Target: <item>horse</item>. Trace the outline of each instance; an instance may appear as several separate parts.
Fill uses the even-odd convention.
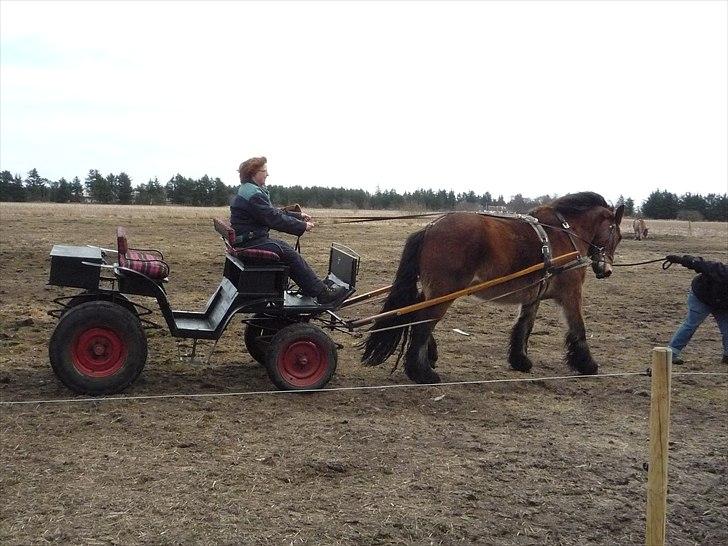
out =
[[[567,364],[581,374],[596,374],[599,369],[588,348],[582,309],[582,288],[586,275],[585,266],[590,263],[597,279],[611,276],[615,249],[622,238],[619,227],[624,211],[623,204],[615,209],[609,206],[601,195],[591,192],[582,192],[564,196],[530,211],[530,216],[504,217],[485,213],[459,212],[448,213],[408,237],[391,288],[382,308],[382,313],[441,296],[525,269],[544,260],[544,270],[532,272],[502,284],[475,292],[474,296],[487,300],[498,298],[498,303],[520,305],[519,315],[510,335],[508,362],[515,371],[529,372],[533,365],[527,354],[528,341],[540,303],[544,299],[555,300],[561,307],[569,327],[565,340]],[[369,366],[381,364],[399,349],[399,359],[404,354],[404,372],[414,382],[426,384],[441,382],[434,369],[438,356],[433,330],[453,301],[447,301],[407,314],[376,318],[363,344],[362,364]],[[560,267],[556,258],[572,253],[581,257],[567,267]],[[540,226],[542,235],[534,237],[535,225]]]
[[[648,229],[643,219],[641,218],[637,218],[633,220],[634,239],[639,240],[646,239],[648,235]]]

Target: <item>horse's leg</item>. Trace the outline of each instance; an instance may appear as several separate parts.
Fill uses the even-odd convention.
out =
[[[428,354],[427,356],[431,367],[434,368],[436,367],[436,363],[438,359],[438,352],[436,340],[431,333],[428,342]]]
[[[586,332],[582,312],[581,294],[577,297],[569,298],[565,298],[560,301],[569,329],[565,339],[566,353],[566,361],[569,366],[581,374],[589,375],[598,373],[598,365],[593,359],[586,341]]]
[[[540,304],[540,299],[531,303],[521,305],[519,316],[511,331],[508,361],[513,369],[524,372],[528,372],[532,367],[532,363],[527,354],[527,350],[528,340],[531,333],[538,309]]]
[[[444,315],[451,303],[448,302],[419,311],[413,319],[414,321],[427,320],[431,321],[412,326],[410,330],[408,344],[404,357],[405,361],[404,365],[405,373],[409,378],[417,383],[440,383],[440,376],[433,370],[433,364],[437,357],[436,343],[432,334],[436,324]]]

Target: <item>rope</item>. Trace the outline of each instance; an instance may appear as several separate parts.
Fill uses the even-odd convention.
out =
[[[377,216],[333,217],[328,217],[327,219],[332,219],[334,224],[344,224],[359,223],[390,220],[403,219],[409,219],[425,217],[440,216],[447,213],[445,212],[436,212],[434,213],[429,213],[415,214],[396,216]]]
[[[663,269],[668,269],[672,263],[667,261],[666,257],[650,260],[645,261],[622,264],[613,263],[612,266],[615,267],[624,267],[642,265],[659,262],[663,262]],[[664,265],[667,264],[667,266]]]
[[[318,393],[396,389],[402,389],[490,384],[497,383],[518,383],[576,379],[599,379],[611,377],[646,376],[648,372],[622,372],[609,374],[589,375],[553,376],[537,378],[479,380],[422,384],[391,384],[370,386],[339,387],[320,389],[305,389],[290,391],[275,390],[220,393],[147,395],[133,396],[107,397],[65,399],[42,399],[23,401],[0,401],[0,405],[28,405],[39,404],[124,401],[168,399],[179,398],[209,398],[238,396],[285,395],[295,395],[303,393]],[[699,375],[688,372],[679,375]],[[728,375],[727,373],[711,375]]]
[[[211,398],[271,395],[296,395],[304,393],[316,393],[383,390],[388,389],[404,389],[438,387],[474,385],[501,383],[528,383],[547,381],[581,379],[581,380],[636,376],[649,376],[649,371],[641,372],[626,372],[591,375],[552,376],[535,378],[480,380],[423,384],[392,384],[369,386],[339,387],[320,389],[306,389],[290,391],[273,390],[221,393],[144,395],[132,396],[83,398],[69,399],[46,399],[11,401],[0,401],[0,406],[46,404],[67,404],[72,403],[150,400],[185,398]],[[728,372],[678,372],[671,375],[676,376],[702,375],[707,376],[728,376]]]
[[[674,372],[670,375],[675,376],[687,376],[694,375],[715,376],[728,376],[728,372]]]

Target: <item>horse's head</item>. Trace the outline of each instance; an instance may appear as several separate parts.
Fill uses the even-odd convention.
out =
[[[620,205],[614,211],[602,208],[597,223],[595,235],[590,245],[589,255],[592,259],[592,266],[597,278],[608,278],[612,273],[612,267],[615,250],[622,238],[619,225],[620,225],[624,211],[624,205]]]

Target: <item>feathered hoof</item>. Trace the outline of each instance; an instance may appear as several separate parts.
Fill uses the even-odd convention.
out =
[[[590,360],[586,362],[581,362],[574,366],[574,368],[579,374],[584,375],[596,375],[598,372],[598,365],[594,360]]]
[[[405,366],[405,372],[409,379],[419,384],[433,384],[442,382],[440,376],[428,365],[426,369],[410,367]]]
[[[524,372],[530,372],[533,366],[532,361],[525,355],[511,355],[509,358],[509,363],[511,368],[517,371]]]

